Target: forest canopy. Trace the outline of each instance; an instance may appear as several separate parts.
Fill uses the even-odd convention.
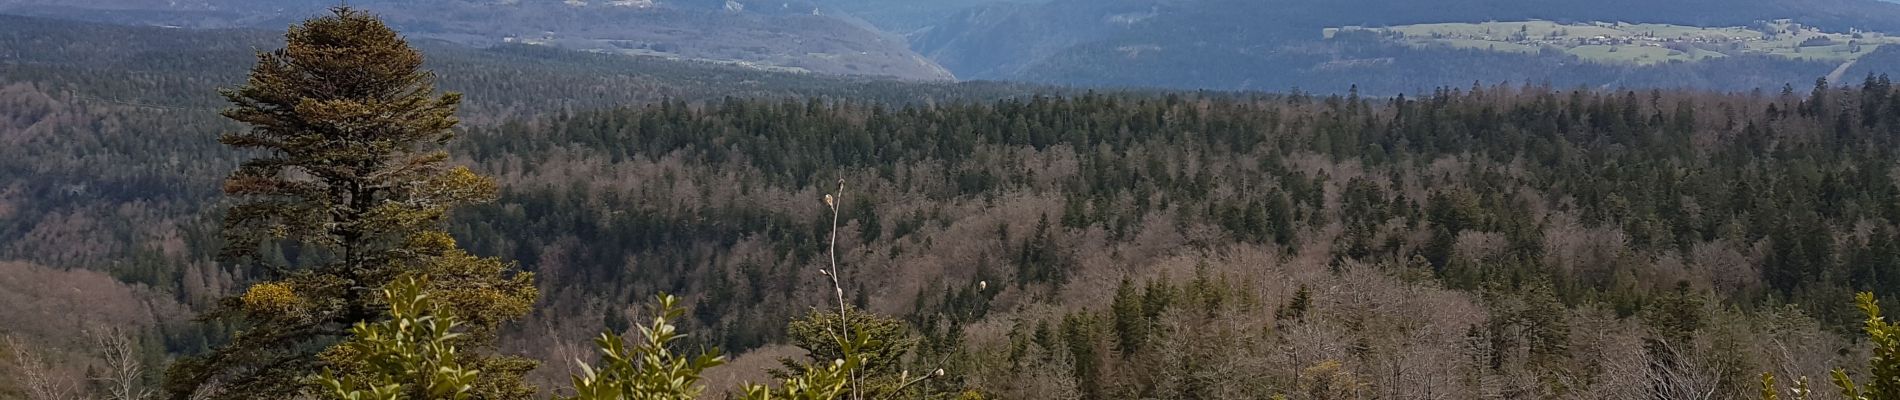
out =
[[[644,96],[645,80],[537,79],[592,76],[594,70],[538,69],[532,75],[472,60],[436,70],[490,115],[430,124],[429,135],[455,134],[437,161],[460,176],[492,176],[494,202],[445,201],[413,232],[441,232],[425,254],[533,272],[540,299],[517,324],[493,323],[496,352],[547,361],[522,379],[554,392],[569,386],[571,359],[596,357],[589,337],[645,339],[685,356],[714,347],[735,355],[721,368],[702,363],[708,394],[740,393],[740,382],[776,382],[766,393],[844,369],[938,377],[890,392],[990,398],[1673,398],[1691,392],[1729,399],[1759,395],[1762,371],[1782,377],[1881,376],[1859,360],[1878,348],[1853,340],[1866,325],[1854,293],[1900,294],[1900,209],[1894,169],[1900,137],[1900,95],[1885,76],[1742,93],[1677,90],[1575,90],[1535,85],[1477,85],[1408,96],[1064,91],[1053,96],[1008,86],[870,84],[839,89],[780,74],[763,89],[674,82],[693,97]],[[184,322],[180,308],[202,312],[277,276],[271,265],[329,265],[332,241],[236,241],[218,223],[243,209],[220,199],[220,180],[256,151],[224,148],[216,138],[240,128],[218,118],[202,92],[236,77],[180,70],[62,70],[69,63],[0,66],[0,144],[19,150],[0,160],[0,252],[10,273],[0,283],[49,301],[23,302],[1,327],[93,306],[85,315],[127,316],[145,371],[228,344],[250,324]],[[65,346],[42,363],[8,362],[6,368],[108,364],[58,332],[3,329],[23,340]],[[841,344],[837,354],[880,354],[870,361],[826,364],[825,328],[842,320],[887,339]],[[366,322],[485,317],[429,307],[382,310],[371,300],[346,308]],[[639,93],[551,106],[504,96],[511,88],[542,85],[548,92]],[[378,274],[382,302],[407,304],[402,278]],[[96,289],[98,305],[73,302],[53,281]],[[250,263],[217,258],[230,243],[245,244]],[[405,326],[351,325],[357,338]],[[32,382],[7,377],[3,394],[26,393]],[[470,58],[489,61],[523,49],[498,49]],[[78,382],[93,368],[72,367],[59,373]],[[139,87],[137,101],[100,96]],[[568,53],[572,69],[602,61]]]

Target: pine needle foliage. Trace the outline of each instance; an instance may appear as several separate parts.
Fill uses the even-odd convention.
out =
[[[375,16],[346,6],[288,29],[285,48],[260,53],[245,85],[222,92],[232,104],[222,115],[249,126],[249,130],[223,135],[220,142],[253,155],[225,180],[223,191],[234,203],[225,217],[223,261],[266,272],[267,281],[225,301],[211,316],[246,326],[234,339],[209,353],[183,360],[168,371],[166,389],[171,398],[183,399],[216,382],[213,399],[286,398],[307,389],[306,377],[331,365],[315,355],[343,339],[353,325],[378,319],[382,301],[375,291],[404,275],[427,275],[429,296],[466,324],[465,331],[452,341],[466,350],[486,345],[500,325],[527,313],[538,294],[530,276],[497,259],[477,257],[460,250],[441,225],[454,208],[494,200],[498,189],[490,179],[449,163],[443,145],[454,136],[460,94],[436,94],[433,73],[422,69],[423,56]],[[524,359],[463,352],[460,359],[485,373],[469,394],[476,399],[519,399],[535,392],[519,378],[535,364]],[[295,248],[300,257],[283,263],[264,256],[266,248]]]

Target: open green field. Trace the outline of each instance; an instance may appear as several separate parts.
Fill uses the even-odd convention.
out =
[[[1469,39],[1445,39],[1437,41],[1438,43],[1455,47],[1463,48],[1480,49],[1505,52],[1534,53],[1539,51],[1539,47],[1506,42]]]
[[[1691,62],[1731,56],[1754,54],[1813,60],[1847,62],[1869,53],[1882,45],[1900,43],[1900,39],[1873,32],[1825,32],[1786,21],[1765,22],[1751,27],[1703,27],[1665,24],[1637,24],[1606,22],[1568,24],[1549,21],[1517,21],[1474,23],[1435,23],[1375,28],[1361,27],[1328,28],[1325,33],[1329,37],[1341,31],[1370,31],[1416,46],[1437,46],[1530,54],[1552,47],[1586,60],[1606,63],[1651,64],[1673,62]]]

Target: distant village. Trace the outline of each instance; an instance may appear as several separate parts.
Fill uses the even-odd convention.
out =
[[[1478,24],[1429,24],[1387,27],[1351,26],[1327,29],[1324,34],[1329,40],[1341,32],[1371,32],[1392,40],[1444,42],[1470,41],[1513,44],[1532,48],[1554,48],[1568,49],[1586,46],[1611,46],[1610,52],[1621,46],[1660,47],[1685,52],[1701,49],[1725,53],[1741,52],[1799,54],[1802,48],[1840,46],[1845,53],[1862,53],[1862,46],[1895,43],[1886,34],[1853,30],[1845,33],[1829,33],[1788,20],[1761,21],[1751,26],[1717,28],[1651,24],[1632,24],[1616,22],[1599,22],[1584,24],[1561,24],[1545,21],[1513,22],[1490,22]]]

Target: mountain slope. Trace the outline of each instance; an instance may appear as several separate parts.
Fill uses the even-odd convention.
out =
[[[167,354],[193,353],[224,340],[226,328],[189,323],[189,317],[257,275],[257,271],[212,262],[215,244],[220,181],[242,157],[216,142],[218,135],[238,128],[217,113],[227,105],[216,89],[241,83],[257,49],[280,48],[282,32],[245,29],[198,30],[139,27],[0,15],[0,150],[0,235],[0,336],[15,336],[46,356],[82,361],[79,332],[98,323],[139,329],[155,363]],[[995,83],[927,83],[775,72],[708,63],[586,53],[541,46],[511,45],[477,48],[436,40],[415,41],[428,58],[428,67],[440,74],[439,88],[465,94],[460,114],[470,131],[547,116],[649,104],[716,104],[726,97],[784,99],[790,105],[817,98],[851,98],[901,105],[1016,97],[1054,89]],[[12,357],[0,356],[0,398],[14,398]],[[152,314],[129,318],[123,309],[144,305]],[[26,327],[51,315],[64,319]],[[73,364],[82,383],[85,364]]]
[[[973,9],[911,37],[913,47],[966,79],[1020,79],[1070,84],[1133,85],[1229,89],[1311,87],[1306,81],[1343,79],[1373,82],[1407,78],[1361,73],[1325,74],[1341,64],[1394,63],[1400,68],[1451,69],[1495,69],[1462,61],[1463,52],[1427,52],[1380,49],[1365,43],[1328,43],[1321,41],[1322,28],[1346,25],[1376,26],[1417,23],[1539,19],[1562,21],[1615,21],[1668,23],[1702,26],[1747,25],[1758,20],[1786,18],[1836,31],[1853,29],[1900,30],[1900,6],[1871,0],[1731,1],[1697,0],[1659,3],[1631,0],[1611,0],[1606,2],[1461,0],[1448,1],[1348,0],[1320,2],[1283,0],[1127,0],[1107,2],[1060,0],[1045,4]],[[1624,79],[1576,80],[1532,70],[1498,76],[1479,74],[1448,74],[1447,80],[1415,79],[1416,85],[1378,88],[1381,93],[1436,86],[1523,79],[1594,85],[1615,85]],[[1558,65],[1574,69],[1582,61],[1532,55],[1502,58],[1519,65]],[[1782,74],[1753,80],[1810,80],[1826,71],[1809,76]],[[1621,67],[1594,68],[1592,75],[1614,75]],[[1741,85],[1704,86],[1722,89],[1749,88]],[[1806,71],[1806,67],[1788,65],[1776,69]],[[1343,91],[1348,85],[1326,85],[1331,90]],[[1341,53],[1359,53],[1361,60]]]
[[[489,1],[439,0],[406,1],[374,0],[350,4],[376,12],[412,37],[441,39],[477,45],[519,42],[601,52],[717,62],[761,69],[847,75],[880,76],[911,80],[950,80],[952,74],[908,49],[902,41],[817,12],[813,6],[774,1],[750,7],[740,2],[618,0],[587,2],[539,0]],[[275,29],[323,10],[334,2],[299,0],[248,2],[201,0],[163,3],[119,0],[86,0],[69,2],[15,0],[0,3],[0,13],[88,20],[124,24],[204,28],[257,27]]]
[[[1068,1],[1036,5],[1016,4],[998,4],[976,7],[912,34],[911,47],[966,79],[1007,79],[1019,77],[1025,68],[1039,59],[1068,47],[1097,40],[1131,28],[1129,24],[1140,20],[1133,17],[1117,19],[1119,15],[1138,16],[1156,9],[1150,0],[1116,0],[1095,2],[1080,2]]]
[[[992,398],[1261,398],[1338,382],[1395,399],[1564,394],[1578,398],[1668,398],[1656,376],[1700,377],[1695,391],[1717,399],[1757,394],[1758,370],[1818,376],[1866,348],[1832,335],[1857,323],[1841,299],[1856,289],[1900,294],[1900,213],[1890,167],[1900,161],[1900,97],[1886,81],[1798,96],[1669,91],[1645,93],[1484,86],[1403,98],[1202,94],[1084,96],[973,101],[984,86],[873,82],[519,46],[474,49],[432,40],[422,44],[445,89],[467,92],[469,124],[450,154],[502,184],[499,203],[458,212],[451,230],[474,254],[501,256],[536,272],[546,295],[534,318],[505,335],[507,353],[541,357],[561,388],[577,343],[606,329],[625,331],[640,317],[619,312],[662,291],[681,295],[691,306],[689,349],[712,343],[736,351],[783,340],[786,319],[836,300],[822,267],[864,308],[899,317],[923,339],[908,370],[947,369],[943,382]],[[213,87],[242,79],[252,49],[273,48],[276,32],[130,28],[22,18],[0,18],[0,160],[0,258],[0,293],[0,332],[67,340],[92,313],[140,303],[163,312],[172,300],[201,311],[209,299],[243,286],[248,266],[216,264],[219,182],[243,157],[214,139],[236,128],[216,115]],[[160,324],[145,340],[155,359],[200,349],[236,327]],[[1278,45],[1259,55],[1364,60],[1380,48]],[[1466,62],[1517,71],[1546,68],[1485,52]],[[1315,72],[1385,68],[1389,77],[1407,68],[1367,61],[1329,63]],[[832,216],[819,199],[839,178],[850,185]],[[140,316],[114,312],[97,316],[131,326]],[[725,95],[859,100],[721,99]],[[1244,71],[1198,71],[1212,79]]]

